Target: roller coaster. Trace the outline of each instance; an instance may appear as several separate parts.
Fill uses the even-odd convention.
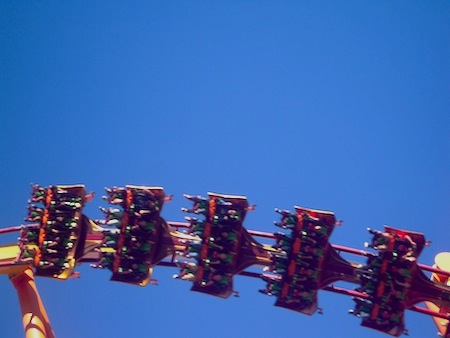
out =
[[[237,294],[233,287],[233,276],[240,275],[260,279],[265,287],[258,291],[275,299],[275,306],[310,315],[322,311],[318,304],[318,290],[324,290],[352,297],[355,307],[348,312],[360,320],[361,325],[396,337],[408,332],[405,326],[405,310],[414,311],[433,317],[440,337],[450,338],[450,251],[437,254],[433,267],[420,264],[417,260],[423,249],[429,244],[422,233],[385,226],[383,230],[367,229],[372,241],[365,243],[366,251],[329,243],[329,239],[338,223],[333,212],[295,206],[293,211],[276,209],[280,220],[273,223],[280,231],[270,233],[246,229],[243,225],[247,212],[254,209],[245,196],[208,193],[207,197],[184,195],[190,206],[181,210],[191,215],[183,222],[167,221],[161,215],[163,205],[172,198],[166,195],[162,187],[132,186],[105,188],[105,200],[110,206],[99,208],[105,216],[96,221],[83,214],[83,206],[93,198],[83,185],[58,185],[45,187],[33,185],[25,224],[1,229],[0,234],[19,232],[17,243],[0,245],[0,273],[8,276],[18,293],[26,337],[55,337],[34,281],[35,276],[65,280],[76,274],[75,267],[81,263],[89,263],[93,269],[108,269],[111,273],[111,281],[143,286],[153,283],[152,272],[156,266],[174,267],[178,272],[172,277],[192,284],[191,290],[224,299]],[[350,262],[342,257],[342,253],[361,256],[365,263]],[[357,285],[353,290],[335,286],[339,280]],[[252,266],[261,267],[261,272],[249,271]],[[259,240],[268,240],[272,244],[261,244]],[[417,306],[424,301],[426,307]],[[430,279],[425,272],[431,273]]]

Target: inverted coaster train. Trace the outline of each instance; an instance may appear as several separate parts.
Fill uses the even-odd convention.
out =
[[[417,259],[427,243],[423,234],[385,226],[383,231],[369,230],[373,240],[365,245],[374,252],[355,249],[329,243],[330,234],[339,223],[332,212],[296,207],[294,212],[276,209],[282,219],[274,224],[284,232],[268,233],[244,229],[243,224],[247,211],[254,210],[245,196],[239,196],[208,193],[208,197],[184,195],[194,206],[181,209],[195,216],[186,218],[186,222],[170,222],[161,217],[162,206],[172,197],[166,196],[162,187],[131,186],[107,188],[105,199],[113,206],[101,209],[106,217],[101,220],[92,220],[82,213],[83,206],[92,199],[93,194],[87,194],[83,185],[41,187],[33,184],[28,209],[27,225],[0,229],[0,234],[19,231],[18,243],[0,246],[0,273],[8,275],[18,293],[26,337],[55,337],[34,281],[34,275],[65,280],[75,274],[75,265],[81,263],[90,263],[93,268],[109,269],[112,273],[111,280],[143,286],[152,283],[152,269],[158,265],[174,267],[181,271],[173,277],[193,283],[191,290],[223,298],[238,294],[233,289],[233,276],[237,274],[262,279],[267,287],[258,291],[276,299],[275,305],[309,315],[322,311],[318,305],[318,289],[351,296],[355,302],[354,308],[348,312],[361,319],[361,325],[395,336],[406,333],[404,311],[409,310],[432,316],[442,337],[450,338],[450,252],[437,255],[432,267],[417,263]],[[347,261],[341,256],[342,252],[366,257],[366,264]],[[334,286],[336,281],[346,281],[357,285],[354,291]],[[249,272],[248,268],[254,265],[263,267],[261,273]],[[264,238],[276,242],[272,245],[259,243],[255,238]],[[422,271],[432,272],[431,281]],[[417,305],[425,301],[426,308]]]

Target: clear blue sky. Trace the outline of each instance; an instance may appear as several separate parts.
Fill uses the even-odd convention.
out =
[[[182,221],[183,193],[204,194],[208,191],[246,195],[258,208],[249,214],[244,225],[251,230],[274,231],[275,207],[292,209],[296,205],[333,211],[345,223],[331,236],[331,242],[361,248],[369,238],[366,227],[381,228],[385,224],[423,232],[433,245],[423,251],[420,262],[431,264],[436,253],[450,250],[448,237],[450,202],[450,3],[443,1],[329,1],[131,2],[107,1],[24,2],[0,1],[0,185],[2,189],[0,227],[22,223],[32,182],[44,185],[83,183],[98,196],[84,210],[89,217],[98,217],[103,186],[132,184],[160,185],[176,197],[161,213],[167,220]],[[161,285],[141,288],[108,281],[110,273],[80,266],[81,279],[62,282],[41,278],[36,281],[57,336],[69,338],[90,337],[229,337],[385,337],[379,333],[359,326],[359,320],[346,313],[354,305],[348,297],[319,292],[319,302],[326,313],[309,317],[273,306],[275,299],[257,293],[265,284],[260,280],[237,277],[234,284],[242,297],[223,300],[188,291],[191,284],[171,279],[174,269],[156,268],[154,275]],[[21,337],[22,331],[17,295],[6,276],[0,276],[2,303],[0,310],[0,337]],[[405,320],[412,337],[433,337],[436,330],[430,318],[407,311]]]

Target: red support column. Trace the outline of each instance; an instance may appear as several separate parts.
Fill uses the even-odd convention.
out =
[[[10,279],[18,293],[22,315],[22,319],[26,338],[55,338],[54,334],[50,325],[49,320],[35,284],[33,270],[30,268],[26,268],[21,274],[10,276]]]

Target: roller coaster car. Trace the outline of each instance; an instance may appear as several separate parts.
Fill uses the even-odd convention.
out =
[[[114,188],[109,190],[119,189],[123,196],[123,200],[119,203],[112,203],[121,205],[124,209],[120,221],[120,233],[115,244],[117,248],[112,266],[113,273],[111,279],[112,281],[116,281],[143,286],[147,285],[150,281],[152,270],[152,263],[157,252],[157,244],[161,235],[163,221],[159,215],[163,206],[165,195],[163,189],[158,187],[127,186],[124,188]]]
[[[292,243],[290,250],[286,251],[285,268],[281,280],[281,290],[278,296],[275,305],[293,310],[304,314],[311,315],[317,310],[317,293],[321,278],[323,264],[330,246],[328,240],[336,221],[333,213],[326,211],[308,209],[296,206],[295,208],[298,216],[296,226],[292,228],[292,235],[291,239]],[[281,260],[276,256],[274,256],[275,261]]]
[[[365,269],[367,273],[362,276],[361,291],[369,296],[365,303],[370,304],[362,317],[362,325],[394,336],[399,336],[405,331],[404,312],[413,275],[417,267],[417,259],[426,243],[424,234],[392,228],[385,226],[385,232],[369,231],[374,234],[371,246],[379,251],[378,255],[370,256]],[[355,314],[359,311],[358,299],[356,299],[357,305],[355,309]]]
[[[202,235],[202,242],[198,258],[198,269],[196,274],[196,278],[191,289],[193,291],[200,292],[223,298],[229,297],[233,292],[232,284],[233,286],[232,276],[240,267],[236,266],[239,258],[239,253],[242,243],[247,237],[243,236],[244,230],[242,224],[249,206],[246,197],[242,196],[226,195],[212,193],[208,193],[209,199],[207,205],[209,209],[205,213],[206,218]]]
[[[87,225],[82,214],[82,209],[86,200],[86,191],[84,185],[62,186],[51,186],[47,188],[34,185],[30,202],[41,203],[43,207],[31,206],[28,221],[38,221],[39,225],[39,231],[29,229],[21,233],[21,242],[26,244],[22,247],[22,254],[29,252],[30,246],[36,245],[34,260],[35,274],[39,276],[43,276],[61,279],[67,279],[73,272],[76,261],[77,253],[83,244],[79,245],[80,237],[85,237]],[[81,238],[81,242],[84,242],[84,238]]]

